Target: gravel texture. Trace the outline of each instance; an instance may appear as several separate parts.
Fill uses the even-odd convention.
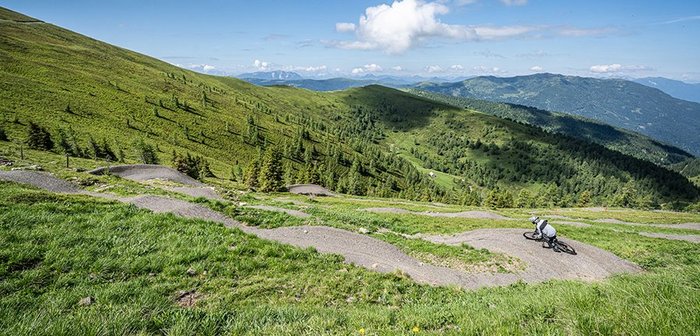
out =
[[[0,180],[10,181],[19,183],[28,184],[38,188],[58,193],[63,193],[76,194],[82,192],[77,186],[64,180],[59,179],[48,173],[42,172],[18,170],[16,171],[0,171]]]
[[[491,251],[503,253],[520,259],[528,265],[525,271],[518,274],[493,274],[494,281],[501,283],[509,283],[519,280],[527,282],[539,282],[551,279],[566,279],[599,280],[617,273],[629,273],[640,272],[641,268],[631,262],[622,259],[609,252],[586,244],[560,237],[560,239],[573,247],[578,254],[574,256],[562,253],[557,253],[549,249],[542,248],[542,243],[525,239],[521,234],[526,230],[520,229],[480,229],[454,235],[444,235],[423,237],[430,242],[458,245],[465,243],[476,248],[485,248]]]
[[[673,234],[655,233],[643,232],[639,232],[639,234],[645,236],[655,238],[659,238],[673,240],[677,240],[686,241],[694,243],[700,243],[700,235],[681,235]]]
[[[174,169],[160,165],[152,165],[141,164],[137,165],[127,165],[113,166],[109,167],[109,173],[120,177],[137,181],[143,181],[157,179],[166,180],[194,187],[206,187],[206,185],[192,178],[181,173]],[[108,167],[102,167],[88,172],[95,175],[102,175],[107,171]]]
[[[291,185],[286,187],[290,193],[297,194],[319,196],[334,196],[334,194],[327,189],[321,186],[313,184],[299,184],[295,185]]]

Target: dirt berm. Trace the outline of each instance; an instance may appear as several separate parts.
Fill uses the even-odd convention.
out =
[[[199,187],[206,187],[205,184],[179,172],[174,169],[160,165],[136,164],[138,165],[124,165],[98,168],[89,172],[90,174],[101,175],[109,170],[109,173],[120,177],[137,181],[143,181],[157,179],[166,180],[190,186]]]

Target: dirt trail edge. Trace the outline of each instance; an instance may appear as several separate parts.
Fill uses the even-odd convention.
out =
[[[101,175],[108,173],[124,178],[140,182],[151,180],[164,180],[177,183],[184,186],[166,186],[162,188],[194,197],[202,197],[217,200],[223,200],[223,198],[214,191],[214,189],[201,182],[181,173],[174,169],[159,165],[138,164],[136,165],[122,165],[107,167],[101,167],[87,172],[94,175]]]
[[[529,264],[525,272],[514,274],[466,273],[453,269],[425,264],[407,255],[394,246],[369,236],[334,228],[319,226],[286,227],[274,229],[260,229],[247,226],[211,209],[189,202],[156,196],[141,196],[125,198],[117,198],[113,195],[85,192],[67,182],[45,173],[13,171],[0,173],[0,179],[33,185],[50,191],[74,194],[84,194],[118,200],[159,213],[172,213],[180,216],[213,221],[266,239],[301,247],[315,247],[319,252],[343,255],[346,262],[381,272],[393,272],[398,270],[408,275],[417,282],[434,285],[453,285],[468,289],[507,285],[517,281],[538,282],[554,279],[569,279],[598,280],[619,272],[639,272],[640,268],[603,250],[577,242],[566,240],[580,252],[578,256],[558,254],[542,249],[538,243],[525,240],[521,235],[523,229],[500,229],[478,230],[452,236],[433,236],[424,238],[438,243],[455,244],[466,243],[478,248],[483,248],[516,256]],[[545,265],[541,259],[543,253],[552,253],[551,260]]]

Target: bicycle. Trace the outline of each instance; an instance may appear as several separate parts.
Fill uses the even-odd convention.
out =
[[[574,248],[567,244],[563,242],[562,242],[555,238],[553,242],[552,241],[553,246],[551,247],[556,247],[560,250],[559,251],[573,255],[576,255],[577,253]],[[545,240],[541,237],[537,238],[536,236],[535,238],[535,233],[530,231],[531,232],[527,232],[523,233],[523,235],[526,239],[531,240],[539,241],[543,241]]]

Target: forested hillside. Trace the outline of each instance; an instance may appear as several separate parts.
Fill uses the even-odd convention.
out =
[[[694,156],[676,147],[666,145],[640,134],[617,128],[593,120],[564,113],[546,111],[536,108],[522,105],[494,102],[478,99],[451,96],[422,90],[408,89],[408,92],[456,106],[485,113],[518,122],[536,126],[552,132],[559,133],[599,144],[607,148],[621,152],[625,154],[663,165],[678,163]]]
[[[342,193],[496,206],[571,205],[607,204],[648,207],[664,206],[677,207],[697,201],[698,191],[685,177],[650,163],[614,152],[596,145],[477,112],[467,111],[389,88],[372,86],[331,93],[320,93],[287,87],[258,87],[236,79],[199,74],[41,22],[18,22],[12,13],[5,10],[0,11],[0,114],[0,146],[5,150],[15,150],[20,143],[35,148],[105,161],[158,162],[169,164],[196,177],[231,179],[266,192],[276,190],[283,184],[315,182]]]
[[[418,89],[460,97],[472,98],[532,106],[543,110],[563,112],[597,120],[607,124],[641,133],[660,141],[683,149],[696,155],[700,154],[700,139],[697,135],[700,128],[700,104],[674,98],[657,89],[622,79],[602,79],[550,74],[536,74],[534,75],[503,78],[490,76],[473,78],[454,83],[421,83],[414,87]]]

